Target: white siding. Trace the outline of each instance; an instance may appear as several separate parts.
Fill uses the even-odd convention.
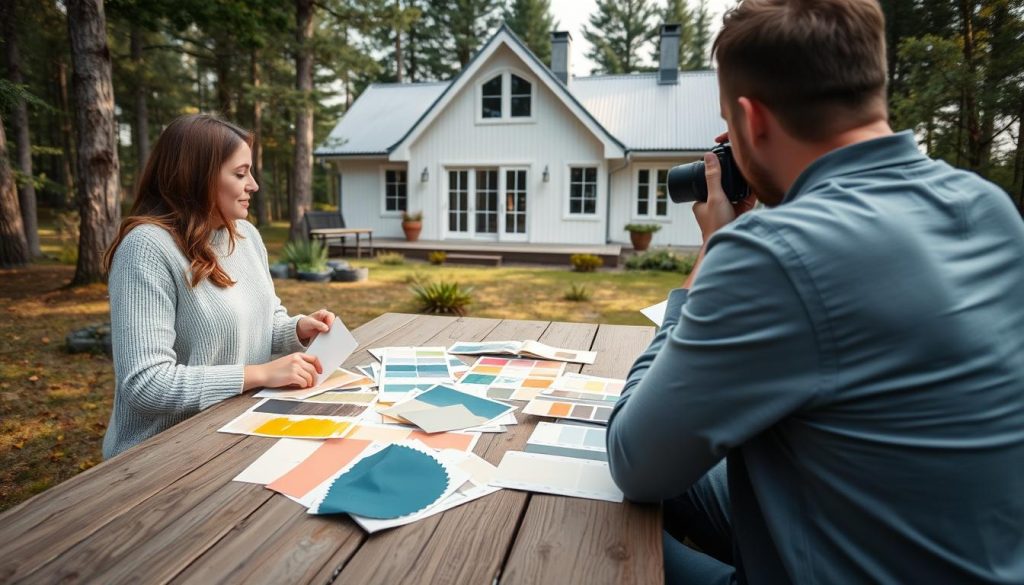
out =
[[[443,239],[447,218],[446,168],[512,166],[528,168],[528,241],[538,243],[604,244],[605,240],[605,216],[607,168],[602,145],[575,117],[519,60],[508,48],[501,47],[478,71],[474,77],[410,148],[410,208],[424,210],[423,239]],[[534,85],[533,113],[534,121],[525,123],[480,123],[477,119],[477,85],[507,68]],[[568,215],[568,167],[569,163],[591,163],[598,168],[598,206],[596,218],[578,219]],[[429,179],[426,183],[419,181],[423,168],[428,169]],[[549,169],[550,181],[544,182],[542,178],[545,167]]]
[[[652,246],[701,246],[701,237],[699,229],[692,212],[692,204],[676,204],[669,200],[668,205],[668,216],[664,218],[637,217],[638,170],[644,168],[665,168],[697,159],[675,159],[639,160],[633,159],[628,167],[618,170],[622,165],[613,167],[614,172],[612,176],[611,235],[612,242],[630,245],[629,233],[625,231],[625,225],[632,223],[654,223],[662,225],[662,229],[653,235]]]
[[[386,163],[382,160],[342,160],[335,163],[337,171],[341,176],[342,213],[349,228],[373,228],[375,237],[404,237],[400,217],[396,214],[382,214],[382,203],[384,195],[383,176],[383,168],[404,168],[404,164]],[[409,176],[409,204],[411,209],[417,209],[419,204],[415,196],[418,177]]]

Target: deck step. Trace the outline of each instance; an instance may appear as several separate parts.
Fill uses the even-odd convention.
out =
[[[497,266],[501,266],[503,256],[499,255],[471,254],[461,253],[446,253],[446,262],[473,264],[487,264]]]

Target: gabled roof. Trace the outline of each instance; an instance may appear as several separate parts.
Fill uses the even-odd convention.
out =
[[[595,117],[631,151],[704,151],[713,145],[713,139],[726,130],[725,122],[721,119],[717,80],[715,71],[680,72],[677,84],[658,84],[657,73],[584,77],[573,79],[570,86],[573,94]]]
[[[314,151],[317,156],[341,155],[346,156],[373,155],[386,155],[391,147],[402,138],[448,86],[450,82],[399,84],[371,84],[351,106],[323,143]]]
[[[678,84],[657,84],[657,73],[573,78],[567,89],[504,23],[500,28],[454,79],[444,82],[401,84],[373,84],[367,88],[315,152],[316,157],[387,156],[392,160],[408,160],[410,146],[469,81],[485,61],[502,45],[507,46],[604,145],[606,158],[619,158],[628,151],[703,152],[726,127],[720,118],[716,77],[713,71],[681,72]]]

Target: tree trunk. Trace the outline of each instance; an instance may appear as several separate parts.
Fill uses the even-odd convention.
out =
[[[1024,95],[1022,95],[1019,102],[1018,121],[1017,143],[1014,164],[1014,178],[1011,190],[1011,195],[1014,199],[1020,213],[1024,216]]]
[[[144,71],[142,31],[136,26],[132,26],[130,42],[135,81],[135,125],[134,123],[137,164],[136,177],[136,185],[144,169],[150,150],[149,138],[148,91]]]
[[[982,161],[982,132],[977,103],[977,90],[975,82],[977,66],[975,59],[975,44],[973,20],[974,16],[974,0],[960,0],[961,28],[964,60],[967,77],[964,84],[963,91],[964,120],[966,124],[967,138],[967,163],[969,168],[973,170],[980,170]]]
[[[235,114],[231,89],[231,76],[233,49],[231,43],[223,38],[218,38],[215,42],[214,65],[217,77],[217,107],[221,115],[232,120]]]
[[[15,161],[22,178],[17,188],[24,235],[29,248],[29,253],[32,258],[41,256],[38,228],[37,204],[32,161],[30,132],[27,103],[24,99],[18,98],[14,104],[11,124],[15,142]],[[4,0],[4,19],[5,55],[8,71],[8,78],[12,84],[20,86],[24,84],[17,40],[18,28],[14,1]]]
[[[6,268],[25,265],[29,260],[29,250],[25,235],[17,192],[12,171],[8,163],[6,143],[6,136],[4,131],[2,117],[0,117],[0,268]]]
[[[302,222],[305,213],[311,208],[312,198],[312,170],[313,116],[312,105],[313,71],[312,41],[313,27],[313,7],[312,0],[296,0],[297,18],[296,38],[298,46],[296,61],[297,85],[301,101],[296,116],[296,136],[294,154],[294,195],[290,207],[290,219],[291,223],[290,238],[296,240],[304,238],[305,234]]]
[[[104,276],[102,262],[103,255],[114,239],[120,220],[119,193],[119,164],[115,131],[114,98],[111,77],[111,59],[107,41],[106,22],[102,0],[65,0],[73,66],[73,85],[75,97],[78,135],[77,194],[80,217],[79,255],[73,285],[102,281]]]
[[[262,82],[259,61],[259,51],[254,48],[251,52],[251,62],[250,79],[252,87],[252,129],[253,135],[252,158],[252,175],[260,186],[260,190],[253,194],[254,200],[254,211],[256,223],[261,227],[270,225],[270,208],[267,198],[270,190],[263,182],[262,113],[262,98],[259,92]]]
[[[62,56],[58,63],[58,81],[60,92],[60,99],[61,141],[63,149],[62,164],[62,172],[65,191],[64,207],[74,207],[75,197],[75,184],[72,164],[75,154],[71,115],[71,109],[68,92],[67,73],[67,64]]]

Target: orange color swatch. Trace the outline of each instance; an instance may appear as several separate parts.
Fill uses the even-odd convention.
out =
[[[270,489],[295,498],[302,498],[314,488],[347,465],[367,447],[373,442],[354,439],[335,439],[328,440],[301,463],[266,487]]]
[[[571,405],[566,403],[553,403],[549,411],[549,416],[563,417],[568,415],[571,409]]]
[[[468,451],[474,439],[473,435],[464,434],[444,433],[428,434],[418,430],[412,432],[409,437],[410,440],[418,440],[430,447],[434,449],[454,449],[462,451]]]
[[[528,378],[523,381],[522,387],[527,388],[548,388],[554,381],[550,379]]]

